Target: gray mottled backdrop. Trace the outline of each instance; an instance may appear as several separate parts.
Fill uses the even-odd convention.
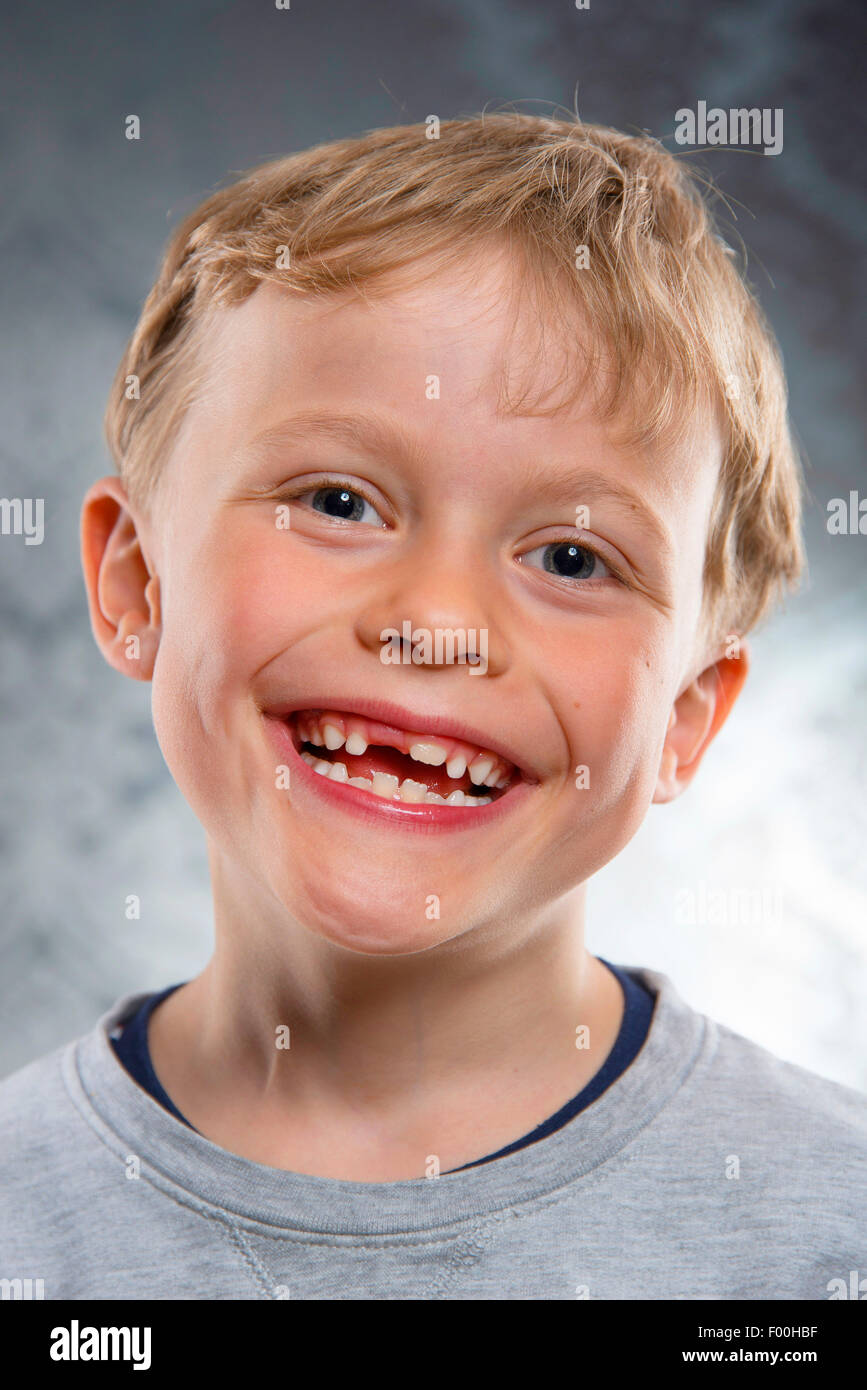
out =
[[[326,139],[437,114],[443,118],[514,102],[530,112],[577,104],[583,118],[671,137],[677,108],[697,104],[783,108],[782,154],[710,151],[701,159],[734,206],[760,294],[785,350],[796,429],[808,456],[810,585],[757,637],[749,686],[684,799],[652,809],[638,836],[590,887],[590,946],[611,959],[665,969],[690,1001],[782,1055],[847,1084],[867,1087],[865,817],[865,536],[828,534],[828,499],[867,489],[857,373],[864,187],[857,91],[864,44],[858,7],[807,0],[698,4],[693,0],[593,0],[585,11],[564,0],[295,0],[282,12],[269,0],[197,0],[20,7],[7,0],[0,105],[2,286],[0,496],[45,499],[44,543],[26,546],[22,536],[0,535],[2,764],[1,1075],[83,1030],[121,993],[185,979],[208,958],[211,910],[203,834],[164,766],[150,723],[149,690],[108,670],[91,639],[78,560],[78,512],[86,485],[110,468],[100,428],[107,389],[172,225],[228,173]],[[125,920],[128,893],[141,895],[141,921]],[[142,139],[123,137],[128,113],[141,116]]]

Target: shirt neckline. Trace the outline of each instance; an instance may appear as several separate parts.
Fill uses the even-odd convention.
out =
[[[493,1213],[543,1198],[613,1159],[663,1109],[715,1044],[714,1023],[685,1003],[667,976],[643,967],[620,966],[643,982],[658,996],[646,1042],[631,1065],[598,1098],[555,1132],[508,1155],[435,1177],[368,1184],[296,1173],[253,1162],[222,1148],[174,1118],[130,1077],[111,1046],[108,1032],[133,1014],[147,993],[125,994],[88,1033],[62,1052],[61,1065],[67,1090],[80,1115],[123,1164],[134,1154],[139,1160],[140,1176],[182,1204],[245,1223],[313,1235],[344,1237],[395,1237],[434,1232],[437,1227]]]
[[[535,1142],[563,1125],[602,1094],[632,1062],[646,1039],[656,999],[646,988],[616,965],[602,957],[596,957],[619,982],[624,1005],[622,1018],[617,1036],[608,1054],[595,1074],[563,1105],[518,1139],[446,1172],[451,1173],[488,1163]],[[158,1006],[186,982],[181,981],[150,994],[123,1026],[110,1033],[115,1052],[132,1078],[178,1120],[197,1133],[196,1127],[182,1114],[164,1088],[154,1069],[149,1047],[148,1028],[150,1017]],[[115,1033],[123,1033],[123,1043],[115,1037]]]

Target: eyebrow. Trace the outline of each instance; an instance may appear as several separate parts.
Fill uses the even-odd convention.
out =
[[[673,548],[670,530],[641,494],[623,483],[613,481],[603,473],[590,469],[576,467],[566,475],[552,474],[543,463],[529,462],[522,476],[522,485],[534,495],[554,504],[568,505],[574,508],[580,505],[590,507],[598,501],[604,501],[619,510],[630,520],[638,520],[662,549],[670,554]]]
[[[311,435],[318,435],[372,454],[395,453],[418,465],[424,465],[425,457],[419,441],[401,426],[372,414],[360,415],[310,410],[298,413],[261,432],[244,448],[243,452],[265,452]],[[598,501],[606,501],[632,520],[640,521],[664,550],[671,553],[672,543],[668,528],[640,494],[624,484],[614,482],[603,473],[577,467],[564,474],[552,474],[542,461],[528,461],[521,478],[521,487],[543,500],[573,508],[579,505],[591,506]]]
[[[246,446],[244,451],[266,451],[314,433],[372,454],[397,453],[406,457],[408,461],[423,462],[422,450],[413,436],[396,423],[388,422],[374,415],[341,414],[333,412],[303,411],[282,421],[259,434]]]

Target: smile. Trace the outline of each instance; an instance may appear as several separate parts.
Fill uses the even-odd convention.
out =
[[[335,797],[349,809],[352,804],[388,815],[451,826],[486,821],[503,801],[519,802],[537,779],[498,750],[487,747],[455,726],[456,732],[446,732],[445,722],[437,717],[434,730],[426,727],[422,716],[415,725],[407,712],[376,703],[367,707],[380,717],[337,707],[267,710],[274,737],[302,762],[330,800]]]
[[[289,717],[301,757],[319,775],[366,791],[383,799],[411,804],[441,804],[478,808],[503,795],[516,771],[513,765],[495,753],[457,739],[417,733],[381,724],[358,715],[332,710],[302,710]]]

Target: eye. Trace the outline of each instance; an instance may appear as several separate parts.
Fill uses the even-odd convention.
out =
[[[365,496],[356,490],[341,483],[329,483],[296,495],[294,500],[325,516],[340,521],[385,527],[386,523]]]
[[[605,563],[598,551],[587,546],[564,540],[550,543],[528,552],[519,559],[535,568],[541,568],[559,579],[577,581],[600,580],[608,577],[618,579],[618,575]],[[535,561],[533,557],[541,557],[541,563]]]

